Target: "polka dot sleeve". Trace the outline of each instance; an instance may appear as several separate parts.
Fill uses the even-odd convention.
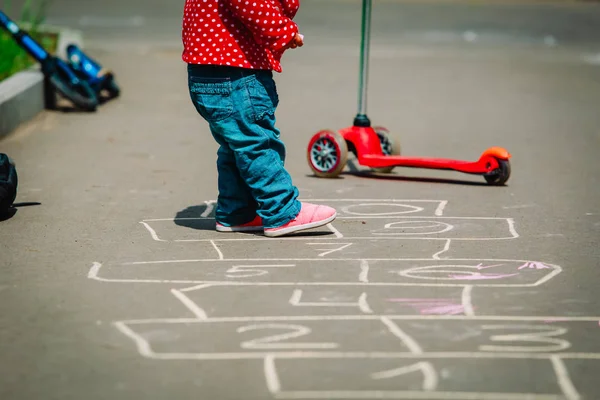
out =
[[[230,9],[234,16],[246,26],[252,33],[257,43],[264,45],[275,51],[283,49],[289,44],[298,31],[297,25],[278,8],[273,2],[266,0],[223,0],[223,3]],[[289,2],[297,2],[295,0]]]
[[[280,0],[281,6],[282,6],[284,15],[291,19],[293,19],[298,11],[300,6],[299,0]]]

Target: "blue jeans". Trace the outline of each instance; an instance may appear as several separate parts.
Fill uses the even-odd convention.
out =
[[[280,138],[280,132],[275,126],[275,111],[278,104],[278,97],[272,72],[237,68],[189,64],[188,69],[188,83],[191,99],[198,113],[208,122],[212,135],[220,146],[217,152],[218,196],[216,211],[216,220],[226,226],[239,225],[249,222],[259,215],[265,228],[277,227],[285,224],[297,216],[301,207],[298,197],[298,189],[293,185],[291,177],[284,167],[285,147]]]

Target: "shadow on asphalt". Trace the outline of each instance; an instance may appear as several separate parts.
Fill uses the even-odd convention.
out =
[[[42,204],[38,202],[22,202],[20,203],[14,203],[11,208],[4,212],[0,213],[0,222],[5,221],[15,216],[18,211],[18,207],[19,208],[40,205]]]
[[[177,212],[173,222],[177,225],[197,230],[215,230],[215,224],[214,215],[212,212],[207,216],[212,218],[201,218],[207,209],[207,207],[204,203],[203,205],[196,205],[187,207],[182,210]]]
[[[354,176],[363,178],[379,180],[402,181],[411,182],[434,183],[446,184],[480,186],[490,186],[485,181],[479,182],[455,179],[436,178],[416,177],[411,177],[392,174],[379,174],[371,172],[349,172],[343,174],[345,175]]]
[[[411,182],[434,183],[460,185],[483,186],[489,186],[485,181],[480,182],[465,180],[455,179],[423,177],[412,177],[397,175],[394,173],[386,174],[374,172],[370,170],[360,169],[354,159],[351,159],[347,161],[348,172],[343,172],[335,178],[326,178],[329,179],[343,179],[347,176],[351,176],[369,179],[379,180],[400,181]],[[313,174],[307,174],[306,177],[313,178],[317,178],[317,176]]]

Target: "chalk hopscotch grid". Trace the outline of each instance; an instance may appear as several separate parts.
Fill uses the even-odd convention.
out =
[[[327,237],[318,239],[333,241],[340,239],[369,240],[375,238],[385,240],[403,239],[414,240],[509,240],[520,237],[515,228],[514,219],[497,217],[449,217],[443,216],[448,200],[407,200],[385,199],[381,200],[365,199],[350,200],[346,199],[318,199],[310,201],[331,202],[358,202],[358,204],[353,204],[341,207],[342,216],[338,216],[337,220],[391,219],[425,223],[452,219],[471,220],[505,221],[510,235],[503,237],[461,238],[427,237],[431,235],[453,230],[454,226],[444,222],[439,222],[447,227],[439,231],[420,233],[372,233],[373,236],[344,237],[342,233],[331,224],[326,225],[328,229],[335,234],[333,238]],[[154,222],[164,222],[210,220],[215,219],[208,217],[214,209],[215,200],[205,201],[206,208],[199,217],[161,218],[145,219],[140,222],[149,233],[153,240],[163,242],[170,241],[160,237],[156,230],[150,224]],[[175,242],[256,241],[273,241],[273,238],[266,238],[259,235],[245,235],[240,237],[230,238],[195,239],[179,239],[171,240]],[[350,207],[363,207],[366,206],[399,206],[409,209],[401,211],[378,213],[369,213],[350,211]],[[417,216],[405,215],[425,211],[424,207],[415,206],[406,203],[438,203],[433,216]],[[306,240],[306,237],[292,237],[285,238],[286,241],[297,240]],[[396,221],[387,225],[393,225],[400,222]]]
[[[195,286],[179,289],[171,289],[171,293],[191,312],[194,318],[166,318],[120,321],[113,322],[116,328],[135,343],[139,353],[144,357],[165,360],[189,359],[200,360],[220,360],[263,359],[266,384],[273,397],[279,399],[311,398],[320,399],[350,398],[439,399],[514,399],[526,397],[532,399],[562,399],[575,400],[581,398],[571,381],[562,359],[600,359],[600,353],[535,353],[445,352],[423,352],[417,342],[401,331],[393,320],[462,320],[515,322],[520,321],[536,322],[545,321],[599,321],[600,317],[524,316],[475,316],[471,302],[471,294],[474,287],[524,287],[541,285],[560,273],[563,269],[558,265],[544,264],[553,271],[531,284],[479,284],[473,285],[457,284],[373,283],[368,281],[368,262],[374,261],[441,260],[440,256],[449,249],[452,240],[496,240],[515,239],[519,237],[513,218],[459,217],[444,217],[443,213],[448,201],[430,200],[360,199],[318,200],[310,199],[316,201],[362,202],[356,206],[372,205],[363,202],[374,202],[380,205],[426,202],[438,203],[434,217],[407,216],[402,214],[421,212],[425,208],[411,205],[412,211],[379,215],[350,211],[351,204],[341,210],[351,216],[342,216],[337,219],[406,219],[439,220],[444,219],[503,220],[507,222],[510,236],[497,238],[443,238],[394,236],[390,237],[376,236],[375,240],[390,239],[445,240],[444,248],[433,255],[432,259],[366,259],[330,258],[226,259],[216,242],[259,240],[273,240],[259,237],[249,238],[174,240],[179,241],[209,241],[218,255],[218,259],[174,260],[124,263],[120,265],[208,262],[212,263],[235,262],[350,261],[361,261],[361,272],[357,282],[249,282],[227,281],[127,279],[113,279],[100,277],[101,263],[93,263],[87,278],[104,282],[190,284]],[[420,391],[282,391],[277,372],[275,360],[287,358],[298,359],[347,358],[390,358],[422,360],[427,359],[491,358],[537,359],[549,360],[556,374],[557,382],[562,391],[562,395],[549,395],[514,393],[436,392],[431,373],[432,367],[426,360],[409,367],[422,369],[428,384]],[[306,316],[284,317],[208,317],[201,307],[184,294],[188,292],[213,287],[256,286],[312,286],[359,285],[367,287],[396,286],[431,286],[463,287],[461,299],[465,315],[376,315],[372,313],[356,315]],[[299,351],[215,353],[154,353],[149,342],[132,330],[130,326],[151,323],[181,324],[231,322],[280,322],[325,321],[331,320],[379,320],[409,348],[409,352],[371,352]],[[146,219],[141,222],[155,241],[163,241],[149,223],[164,221],[174,221],[178,218]],[[328,227],[336,237],[328,240],[373,240],[374,237],[345,237],[329,223]],[[215,200],[205,202],[206,208],[200,217],[187,219],[207,219],[214,209]],[[499,260],[492,259],[484,261],[536,263],[530,260]],[[444,259],[444,261],[480,261],[483,259]],[[299,302],[298,288],[292,297]],[[306,238],[292,238],[286,240],[310,240]],[[385,372],[377,376],[403,372]],[[362,311],[369,310],[363,304]]]

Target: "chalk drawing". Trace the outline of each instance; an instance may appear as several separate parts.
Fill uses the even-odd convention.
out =
[[[524,264],[518,268],[519,270],[528,268],[531,269],[550,269],[552,268],[540,262],[529,262]]]
[[[388,327],[389,330],[405,344],[412,354],[422,354],[423,351],[419,344],[410,336],[406,334],[403,330],[388,317],[381,317],[381,322]]]
[[[451,239],[447,239],[443,249],[432,256],[432,258],[438,260],[440,259],[440,255],[446,252],[450,249],[451,241]]]
[[[402,221],[389,223],[384,225],[384,230],[376,230],[372,231],[372,234],[377,235],[429,235],[445,233],[454,229],[453,225],[447,223],[436,221],[423,221],[418,220],[414,221]],[[416,232],[411,232],[412,229]]]
[[[319,251],[326,250],[322,253],[318,254],[319,257],[323,257],[334,252],[343,250],[344,249],[352,245],[354,243],[306,243],[307,245],[332,246],[338,246],[334,248],[328,247],[330,248],[316,248],[315,250]]]
[[[214,200],[210,200],[203,202],[206,204],[206,208],[202,214],[201,213],[201,217],[205,218],[209,216],[214,209],[214,206],[217,202]]]
[[[473,304],[472,306],[472,293],[473,287],[472,285],[468,285],[464,287],[461,298],[463,311],[467,316],[471,316],[471,317],[475,316]]]
[[[224,258],[223,254],[217,245],[214,240],[211,240],[210,242],[218,254],[218,256],[219,260],[223,260]]]
[[[412,213],[417,213],[422,211],[425,209],[422,207],[414,206],[405,204],[393,203],[364,203],[360,204],[355,204],[343,207],[341,208],[342,212],[349,215],[362,216],[394,216]],[[400,208],[404,208],[404,210],[400,210],[391,212],[361,212],[351,211],[349,210],[361,207],[366,208],[370,207],[381,208],[390,206]]]
[[[406,304],[410,306],[420,313],[425,314],[452,315],[456,315],[463,314],[465,310],[463,305],[454,303],[451,299],[415,299],[393,298],[387,300],[390,302],[396,302]]]
[[[438,382],[437,373],[431,363],[427,362],[419,362],[411,365],[390,370],[382,371],[371,374],[371,378],[375,380],[389,379],[414,372],[421,372],[424,376],[422,390],[427,392],[434,391],[437,387]]]
[[[212,266],[237,267],[237,271],[231,271],[241,275],[239,268],[262,269],[255,266],[274,265],[272,264],[261,264],[267,262],[290,266],[305,263],[303,268],[315,261],[319,261],[319,268],[325,269],[336,265],[332,262],[343,261],[356,264],[357,279],[344,281],[298,281],[288,280],[282,275],[279,281],[272,278],[262,281],[242,281],[199,279],[147,279],[137,278],[127,279],[102,276],[102,263],[94,263],[87,274],[89,279],[105,282],[125,283],[186,284],[208,284],[225,286],[230,285],[279,286],[391,286],[440,287],[464,287],[469,284],[479,287],[532,287],[542,285],[562,272],[562,267],[545,263],[551,269],[545,270],[527,269],[519,272],[518,281],[505,284],[504,280],[512,280],[518,276],[489,279],[466,280],[462,283],[450,275],[482,277],[481,267],[499,264],[493,268],[502,268],[507,269],[493,274],[501,274],[511,269],[516,270],[515,264],[521,265],[529,261],[501,259],[444,259],[443,264],[437,265],[440,260],[416,258],[410,258],[358,259],[344,258],[332,259],[328,258],[282,259],[254,258],[256,259],[232,259],[228,260],[212,259],[173,260],[159,261],[146,261],[123,263],[120,268],[130,265],[175,264],[186,263],[205,263]],[[425,264],[418,267],[399,269],[389,269],[386,263],[413,263]],[[264,272],[256,271],[247,273],[258,276],[266,275],[268,271]],[[405,280],[395,281],[389,277],[395,275]],[[377,262],[377,268],[372,267],[370,262]],[[208,267],[201,267],[200,272]]]
[[[360,267],[359,282],[364,283],[368,283],[368,281],[369,265],[368,260],[361,260],[360,263]]]
[[[326,225],[330,230],[333,234],[334,233],[336,239],[340,239],[344,237],[344,235],[337,230],[333,225],[334,224],[330,223]]]
[[[295,264],[278,264],[276,265],[235,265],[226,271],[226,277],[231,278],[244,278],[260,276],[268,274],[269,272],[266,268],[292,268],[296,266]]]
[[[134,343],[139,354],[146,358],[160,360],[262,360],[267,389],[275,399],[366,399],[377,398],[412,399],[509,400],[525,398],[535,400],[558,399],[577,400],[581,397],[571,379],[564,360],[600,360],[600,352],[582,352],[566,338],[572,323],[600,324],[600,316],[538,316],[476,315],[472,295],[476,287],[530,287],[542,285],[562,272],[561,266],[533,260],[441,258],[454,241],[510,240],[519,238],[513,217],[449,217],[443,216],[448,200],[346,199],[310,199],[314,202],[334,204],[341,222],[361,222],[326,226],[334,234],[321,237],[301,236],[275,240],[255,235],[212,235],[207,232],[195,232],[182,237],[174,222],[181,220],[212,220],[216,200],[205,201],[206,209],[196,218],[170,218],[146,219],[140,222],[154,242],[207,242],[205,246],[214,251],[209,258],[136,261],[103,268],[102,263],[94,262],[88,272],[88,279],[101,282],[173,285],[184,284],[188,287],[169,288],[172,295],[181,302],[184,318],[160,318],[116,321],[113,326]],[[440,383],[434,361],[462,359],[540,360],[554,372],[560,394],[508,393],[457,391],[438,391]],[[421,390],[285,390],[277,367],[279,360],[304,360],[403,360],[395,364],[366,369],[366,377],[374,383],[422,373]],[[214,311],[210,304],[198,305],[189,293],[214,287],[228,288],[244,286],[259,287],[290,286],[286,307],[297,307],[306,310],[333,308],[350,310],[348,315],[330,315],[209,317],[206,311]],[[423,287],[455,287],[461,289],[460,299],[399,297],[387,298],[387,302],[403,304],[417,311],[418,315],[375,314],[367,299],[367,290],[402,286]],[[194,347],[178,352],[160,347],[153,349],[150,335],[144,337],[143,330],[154,331],[153,323],[191,334],[210,335],[214,332],[232,335],[236,338],[231,348]],[[227,258],[232,243],[249,241],[294,242],[318,252],[316,257],[258,258]],[[365,245],[382,239],[392,246],[404,246],[402,240],[438,240],[431,247],[432,258],[366,258]],[[461,343],[472,345],[469,351],[427,351],[443,349],[447,342],[432,344],[430,336],[415,334],[414,323],[436,326],[469,325],[471,343],[464,341],[469,338],[461,331]],[[309,287],[360,287],[351,301],[330,301],[325,297],[313,301]],[[349,334],[365,336],[363,341],[348,341],[342,336],[331,336],[345,323],[356,324],[356,331],[348,330]],[[169,265],[186,265],[195,270],[192,279],[185,274],[171,276]],[[388,352],[382,334],[403,345]],[[150,279],[146,269],[163,278],[167,275],[169,279]],[[340,262],[344,263],[349,274],[339,273]],[[372,329],[369,324],[382,324],[383,330]],[[296,276],[310,277],[304,281],[298,281]],[[199,331],[187,330],[194,326],[201,327]],[[547,325],[550,321],[564,326]],[[318,265],[319,273],[310,271]],[[364,257],[352,258],[353,253]]]
[[[362,293],[359,297],[358,301],[353,303],[351,302],[300,302],[303,294],[302,290],[297,289],[293,292],[292,296],[288,302],[293,306],[316,307],[357,307],[362,313],[369,314],[373,313],[367,301],[367,293]]]
[[[264,368],[267,387],[275,399],[440,399],[469,400],[505,400],[528,399],[535,400],[562,399],[573,400],[577,398],[563,395],[564,391],[558,384],[554,386],[546,385],[548,393],[530,393],[520,392],[511,387],[506,392],[456,391],[439,390],[453,385],[447,385],[453,380],[443,373],[448,371],[441,364],[438,368],[435,360],[426,360],[405,364],[406,360],[398,360],[399,366],[390,368],[390,362],[379,363],[386,369],[378,369],[378,364],[369,359],[357,357],[340,360],[333,357],[321,357],[312,369],[298,358],[272,354],[264,358]],[[347,381],[340,381],[327,374],[329,370],[338,370],[345,367],[358,369],[359,373],[350,374]],[[533,367],[544,367],[552,374],[551,361],[546,359],[535,363]],[[521,368],[512,368],[512,374],[516,376],[524,365],[517,360],[508,364],[510,368],[514,366],[521,366]],[[387,385],[382,385],[380,389],[373,390],[369,382],[391,380]],[[470,369],[467,374],[471,375],[478,370],[476,365],[469,363],[464,365]],[[293,390],[287,389],[287,380],[296,379],[290,386]],[[441,367],[443,381],[439,380],[437,370]],[[420,383],[421,390],[414,389],[415,383]],[[521,383],[529,386],[529,382],[520,379]],[[531,389],[537,389],[534,384],[530,384]],[[314,379],[306,379],[313,373]],[[297,384],[298,379],[305,384]],[[307,389],[298,389],[304,385]],[[364,378],[359,374],[366,374]],[[522,385],[523,390],[528,388]]]
[[[557,377],[557,381],[563,392],[567,400],[578,400],[581,398],[577,390],[573,384],[570,377],[567,369],[562,360],[560,356],[552,355],[550,359],[551,361]]]
[[[570,343],[563,339],[558,339],[554,336],[560,336],[565,334],[569,330],[559,327],[551,327],[544,325],[483,325],[481,329],[488,330],[533,330],[539,332],[498,335],[494,335],[489,338],[494,342],[509,342],[544,343],[548,345],[544,346],[504,346],[484,345],[480,346],[481,351],[514,352],[550,352],[561,351],[571,347]]]
[[[242,333],[257,330],[286,330],[290,332],[273,335],[242,342],[240,346],[246,349],[265,349],[269,350],[282,349],[331,349],[339,347],[337,343],[302,343],[298,342],[292,343],[280,343],[283,341],[308,335],[312,332],[308,327],[300,325],[284,324],[259,324],[253,325],[243,326],[237,329],[237,333]]]

